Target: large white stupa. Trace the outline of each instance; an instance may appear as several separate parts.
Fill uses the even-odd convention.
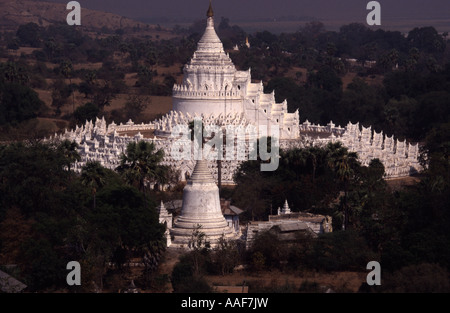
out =
[[[264,94],[262,82],[253,83],[251,77],[251,70],[243,71],[238,71],[229,56],[224,50],[223,45],[214,28],[214,15],[211,3],[207,12],[207,23],[205,31],[197,46],[197,49],[189,63],[184,66],[184,77],[182,83],[173,87],[173,111],[182,116],[191,116],[198,115],[218,125],[230,125],[238,116],[241,123],[245,124],[249,123],[257,127],[263,125],[268,127],[279,126],[280,134],[280,139],[299,139],[299,112],[288,113],[287,102],[276,103],[274,93]],[[166,127],[158,133],[171,130]]]

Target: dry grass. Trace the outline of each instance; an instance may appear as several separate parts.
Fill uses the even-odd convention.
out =
[[[340,292],[357,292],[361,285],[365,281],[367,273],[361,272],[339,272],[321,273],[306,271],[302,273],[281,272],[276,270],[250,274],[243,272],[236,272],[232,274],[224,276],[216,275],[210,275],[205,277],[207,282],[211,285],[224,286],[242,286],[245,281],[245,284],[256,285],[261,288],[273,288],[282,287],[287,285],[291,286],[294,292],[298,292],[303,282],[316,283],[323,290],[330,288],[335,291]]]
[[[294,292],[298,292],[303,282],[315,283],[322,291],[330,288],[334,291],[339,292],[357,292],[363,282],[365,282],[367,273],[363,272],[333,272],[325,273],[311,271],[295,272],[283,272],[275,269],[271,271],[265,271],[257,273],[248,273],[244,271],[237,271],[231,274],[223,276],[219,275],[206,275],[205,278],[210,286],[242,286],[244,282],[248,286],[249,284],[263,288],[274,288],[286,286],[288,283]],[[170,276],[181,255],[186,252],[178,249],[170,248],[166,251],[158,269],[157,275],[163,275],[165,274]],[[171,292],[172,288],[170,285],[167,292]]]
[[[395,191],[404,189],[406,187],[411,186],[421,181],[420,177],[416,176],[410,176],[406,177],[396,178],[386,180],[388,186],[391,190]]]

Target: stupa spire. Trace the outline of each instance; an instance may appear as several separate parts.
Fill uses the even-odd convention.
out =
[[[166,209],[162,200],[161,199],[161,203],[159,208],[160,210],[160,215],[161,213],[163,214],[168,213]]]
[[[210,1],[209,7],[207,13],[207,17],[209,18],[214,16],[214,13],[212,8],[212,4],[211,0]]]
[[[291,212],[291,211],[288,204],[287,199],[286,199],[283,207],[281,211],[281,214],[290,214]]]

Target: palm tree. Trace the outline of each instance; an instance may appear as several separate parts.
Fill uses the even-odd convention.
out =
[[[334,172],[337,178],[341,183],[344,190],[344,196],[342,200],[343,212],[344,210],[343,230],[347,229],[349,221],[349,209],[347,201],[348,197],[349,186],[350,182],[354,179],[356,174],[355,170],[359,165],[357,152],[349,152],[347,148],[340,143],[331,143],[327,145],[328,155],[328,164]]]
[[[323,150],[315,146],[313,146],[309,148],[307,152],[307,160],[308,158],[311,162],[312,168],[312,181],[313,185],[315,183],[316,173],[318,162],[318,157],[321,157],[321,155],[320,155]]]
[[[74,105],[75,107],[74,100],[74,92],[72,84],[72,79],[73,65],[71,61],[63,61],[60,65],[61,72],[67,80],[68,78],[69,80],[70,86],[72,94],[72,101],[73,109],[72,114],[75,110]]]
[[[128,144],[126,154],[122,154],[120,164],[116,169],[120,173],[124,176],[126,182],[132,185],[137,184],[139,189],[145,194],[145,182],[148,181],[163,183],[167,180],[168,168],[167,166],[160,165],[164,156],[163,150],[156,150],[154,143],[143,141],[131,142]]]
[[[82,168],[81,177],[81,182],[86,186],[91,188],[93,196],[93,204],[94,210],[96,207],[96,196],[97,190],[105,185],[106,181],[106,169],[97,161],[90,161]]]
[[[70,174],[71,170],[71,164],[72,164],[76,161],[80,161],[81,157],[77,149],[79,148],[78,144],[74,141],[71,141],[66,139],[59,144],[58,149],[64,156],[64,157],[67,162],[67,166],[69,174]]]
[[[289,167],[295,172],[295,178],[297,182],[300,178],[302,170],[303,171],[307,164],[308,156],[308,151],[305,149],[300,149],[296,148],[298,149],[292,149],[285,152],[282,158],[284,163]]]
[[[311,177],[312,183],[316,183],[315,182],[317,167],[319,163],[321,158],[323,157],[322,153],[322,149],[314,146],[309,147],[300,149],[293,149],[287,152],[285,158],[285,162],[295,169],[296,179],[298,180],[301,174],[301,171],[305,170],[309,170],[309,163],[310,161]]]

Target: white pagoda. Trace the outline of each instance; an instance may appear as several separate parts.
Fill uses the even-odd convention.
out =
[[[280,139],[299,139],[299,112],[288,113],[286,100],[281,103],[276,103],[274,92],[265,95],[262,82],[253,83],[251,77],[251,70],[243,71],[238,71],[229,56],[224,50],[223,45],[214,28],[214,15],[211,3],[207,12],[207,24],[206,29],[198,44],[197,49],[189,63],[184,66],[184,77],[181,85],[175,84],[173,88],[173,111],[182,116],[189,115],[198,115],[216,125],[229,125],[232,117],[240,116],[240,120],[258,127],[263,124],[269,128],[273,125],[279,126],[280,132]]]
[[[170,231],[173,238],[172,244],[175,246],[188,248],[191,242],[194,231],[200,227],[199,231],[205,234],[212,247],[216,244],[218,239],[224,236],[228,238],[235,236],[233,228],[229,227],[222,213],[218,188],[207,166],[206,160],[198,160],[191,178],[188,182],[183,191],[183,197],[181,213],[176,220],[173,227]]]

